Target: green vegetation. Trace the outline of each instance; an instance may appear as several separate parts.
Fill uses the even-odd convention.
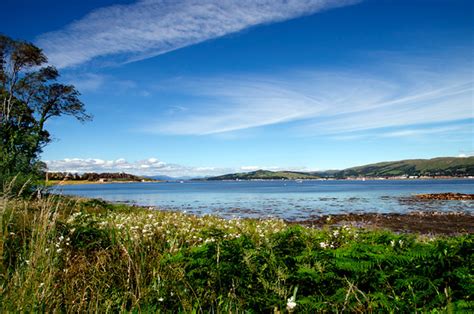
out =
[[[390,162],[384,162],[357,167],[346,169],[335,174],[338,177],[362,176],[369,177],[389,177],[406,175],[411,176],[450,176],[454,177],[465,176],[474,176],[474,157],[461,158],[453,157],[440,157],[442,158],[405,160]]]
[[[321,177],[309,173],[301,172],[282,171],[278,172],[262,170],[258,170],[251,172],[230,174],[208,178],[206,180],[259,180],[286,180],[309,179],[317,179]]]
[[[82,184],[102,182],[133,182],[154,181],[158,181],[147,177],[138,176],[121,172],[122,173],[82,173],[84,174],[61,172],[47,172],[48,180],[48,185],[59,184]]]
[[[122,205],[113,205],[95,200],[78,200],[52,196],[42,200],[4,199],[1,209],[0,236],[0,311],[5,312],[79,312],[88,311],[111,312],[126,311],[159,312],[293,312],[448,312],[467,311],[474,309],[474,236],[470,234],[453,237],[434,237],[399,234],[386,231],[358,229],[346,226],[326,227],[321,230],[288,225],[279,220],[223,220],[213,216],[199,217],[174,212],[154,211]]]
[[[283,171],[277,172],[262,170],[251,172],[230,174],[208,178],[205,180],[278,180],[283,179],[287,180],[329,178],[369,177],[386,177],[415,176],[438,177],[442,176],[457,177],[474,176],[474,157],[461,158],[453,157],[439,157],[441,158],[425,159],[407,160],[388,162],[384,162],[356,167],[343,170],[335,170],[316,172],[299,172]]]
[[[50,66],[41,67],[47,63],[47,59],[40,49],[30,43],[14,40],[0,34],[0,104],[1,108],[0,117],[0,184],[16,191],[26,191],[28,183],[33,183],[40,178],[40,174],[45,170],[45,165],[39,161],[39,155],[44,147],[50,140],[50,135],[45,126],[50,119],[60,116],[67,115],[74,117],[80,121],[85,121],[91,118],[85,111],[83,103],[79,99],[79,92],[71,85],[58,84],[59,73],[54,67]]]

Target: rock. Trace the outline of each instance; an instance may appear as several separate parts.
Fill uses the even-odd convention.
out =
[[[414,196],[415,198],[425,200],[474,200],[474,194],[470,194],[452,193],[439,193],[437,194],[418,194]]]

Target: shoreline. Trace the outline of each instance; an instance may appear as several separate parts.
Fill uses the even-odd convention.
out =
[[[411,233],[429,235],[431,234],[444,235],[474,234],[474,215],[469,213],[461,212],[441,212],[431,211],[429,212],[391,213],[355,213],[331,215],[325,215],[314,219],[298,221],[284,221],[288,224],[293,225],[300,225],[313,228],[336,227],[347,225],[359,228],[376,229],[384,229],[399,233]]]
[[[359,213],[325,214],[310,219],[296,220],[277,218],[289,225],[299,225],[318,229],[338,227],[347,225],[359,228],[372,229],[383,229],[398,233],[411,233],[427,235],[447,235],[474,234],[474,213],[459,211],[437,211],[428,210],[424,211],[415,211],[404,213],[379,213],[373,212]],[[415,194],[404,200],[412,202],[441,201],[447,200],[457,202],[469,201],[474,200],[474,194],[446,193],[437,193],[435,194]],[[119,201],[115,202],[106,200],[99,198],[93,198],[74,196],[65,196],[73,199],[89,201],[97,201],[113,205],[123,205],[133,209],[141,209],[157,211],[182,213],[188,215],[198,217],[203,216],[183,211],[170,209],[153,206],[148,206]],[[272,218],[263,217],[261,218],[236,218],[239,219],[260,221]],[[228,220],[216,214],[210,214],[210,215]]]
[[[339,227],[346,225],[358,228],[388,230],[398,233],[408,233],[424,235],[447,235],[451,236],[465,234],[474,234],[474,213],[455,211],[448,212],[434,211],[415,211],[406,213],[380,213],[370,212],[364,213],[326,214],[313,219],[295,220],[276,218],[281,220],[288,225],[300,225],[306,227],[319,229]],[[146,206],[101,200],[106,203],[115,204],[120,204],[136,208],[151,210],[182,213],[184,211],[166,209],[154,206]],[[260,221],[272,218],[237,218],[239,219]],[[187,215],[199,217],[199,215],[184,212]],[[217,215],[210,215],[221,218],[223,218]]]
[[[218,180],[196,179],[187,180],[187,181],[200,182],[241,182],[264,181],[300,181],[404,181],[427,180],[474,180],[474,177],[424,177],[414,178],[380,177],[362,177],[358,178],[330,178],[308,179],[245,179],[223,180]]]
[[[75,185],[84,185],[101,184],[132,183],[156,183],[165,182],[163,181],[158,180],[146,181],[99,181],[77,180],[68,180],[64,181],[54,180],[50,180],[46,182],[47,187],[48,186],[54,186]]]
[[[418,180],[422,181],[427,180],[474,180],[474,177],[434,177],[432,178],[364,178],[366,179],[358,178],[354,178],[336,179],[332,178],[324,179],[326,178],[318,179],[270,179],[228,180],[209,180],[201,179],[179,180],[160,180],[138,181],[105,181],[69,180],[65,181],[53,180],[46,181],[46,186],[78,185],[104,184],[127,183],[173,183],[192,182],[283,182],[298,182],[332,181],[359,181],[363,182],[380,181],[414,181]]]

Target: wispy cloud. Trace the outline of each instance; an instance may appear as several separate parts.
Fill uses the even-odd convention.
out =
[[[73,84],[78,90],[83,91],[95,91],[99,89],[103,86],[106,81],[106,77],[105,76],[93,73],[85,73],[83,74],[78,74],[66,76],[65,79],[68,83]]]
[[[277,22],[315,13],[327,9],[353,4],[361,0],[174,0],[142,0],[128,5],[116,5],[100,8],[60,30],[44,34],[37,39],[37,44],[44,49],[51,63],[61,68],[80,64],[99,57],[113,56],[118,62],[128,62],[151,57],[214,38],[239,31],[260,24]]]
[[[238,172],[249,172],[259,169],[263,169],[276,171],[281,170],[306,171],[317,170],[304,167],[291,167],[283,168],[275,166],[252,166],[230,167],[195,167],[163,162],[156,158],[152,158],[135,161],[128,161],[122,158],[115,160],[106,160],[94,158],[65,158],[67,159],[45,161],[50,172],[69,172],[73,173],[96,172],[124,172],[139,175],[164,175],[174,177],[196,177],[213,176]]]
[[[421,128],[410,128],[394,131],[379,134],[380,137],[412,137],[428,135],[442,134],[446,134],[459,133],[459,132],[467,134],[472,134],[473,130],[473,124],[463,124],[456,126],[435,127]]]
[[[178,89],[191,96],[192,103],[182,103],[188,109],[184,112],[176,112],[169,121],[150,122],[144,131],[149,132],[188,135],[199,135],[214,134],[289,122],[298,121],[297,126],[292,126],[292,132],[307,135],[328,135],[345,134],[389,127],[404,127],[474,118],[473,97],[474,85],[470,70],[457,65],[446,64],[444,69],[432,69],[417,64],[392,66],[384,64],[382,70],[350,71],[346,70],[324,71],[296,71],[281,73],[275,73],[271,76],[256,75],[223,76],[212,78],[191,78],[174,81],[170,89]]]
[[[451,123],[446,124],[442,123],[434,126],[429,124],[421,124],[414,127],[410,126],[404,126],[400,127],[379,129],[375,132],[364,130],[330,136],[330,138],[336,140],[349,141],[365,139],[403,138],[409,138],[417,140],[421,138],[425,139],[427,136],[433,138],[434,134],[438,140],[445,137],[452,139],[454,135],[459,135],[467,138],[473,134],[474,128],[473,120],[465,122],[463,121],[455,121],[455,124]]]

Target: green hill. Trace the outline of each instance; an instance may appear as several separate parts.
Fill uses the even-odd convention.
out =
[[[359,176],[368,177],[391,177],[408,175],[409,176],[474,176],[474,157],[463,158],[451,157],[439,157],[441,158],[425,159],[418,159],[376,163],[357,167],[349,168],[336,173],[336,177],[355,177]]]
[[[474,176],[474,157],[460,158],[462,157],[441,157],[430,159],[419,159],[383,162],[339,170],[335,170],[316,172],[271,171],[261,170],[251,172],[228,174],[204,179],[213,181],[222,180],[279,180],[283,179],[288,180],[308,179],[331,178],[364,177],[388,177],[411,176],[428,176],[432,177],[447,176],[457,177]]]
[[[206,179],[211,181],[218,180],[280,180],[284,179],[286,180],[309,179],[318,179],[319,176],[309,173],[302,172],[282,171],[276,172],[264,170],[258,170],[253,172],[241,173],[228,174],[209,178]]]

